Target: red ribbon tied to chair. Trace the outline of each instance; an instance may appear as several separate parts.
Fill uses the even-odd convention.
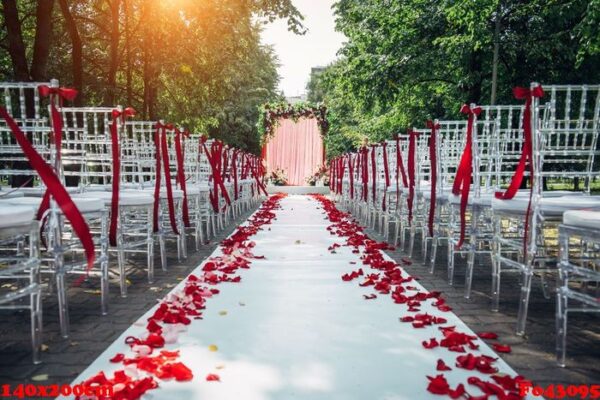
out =
[[[210,152],[206,145],[206,140],[203,136],[202,145],[212,171],[213,189],[210,196],[211,203],[215,212],[219,212],[219,190],[226,201],[227,205],[231,205],[231,200],[224,184],[221,172],[223,149],[223,143],[217,140],[212,141]]]
[[[368,199],[368,154],[369,152],[367,146],[361,148],[360,152],[362,157],[361,163],[361,167],[362,171],[361,170],[362,188],[362,200],[366,202]]]
[[[110,221],[109,234],[109,242],[111,246],[117,246],[117,235],[119,212],[120,171],[121,167],[120,160],[120,141],[118,129],[119,119],[124,123],[126,117],[130,117],[135,115],[135,110],[128,107],[122,111],[118,109],[114,109],[111,114],[112,120],[110,125],[111,143],[112,167],[112,180],[111,184],[112,188]]]
[[[355,166],[352,157],[352,155],[353,154],[349,153],[347,154],[348,162],[349,178],[349,182],[350,198],[354,200],[354,170]]]
[[[238,200],[239,195],[238,178],[237,161],[240,150],[238,149],[234,149],[232,156],[232,167],[234,186],[234,200]]]
[[[390,185],[389,167],[387,149],[387,142],[383,141],[381,144],[382,147],[383,157],[384,176],[385,186],[382,202],[382,210],[385,211],[387,210],[387,190]]]
[[[343,181],[345,173],[346,165],[346,157],[340,155],[339,160],[339,173],[338,184],[337,191],[338,189],[338,194],[342,194],[343,190]]]
[[[396,135],[395,139],[396,145],[396,207],[398,206],[398,202],[400,197],[400,193],[399,178],[402,177],[402,184],[404,188],[408,187],[408,182],[404,165],[402,158],[402,153],[400,147],[400,135]]]
[[[465,238],[466,224],[466,208],[467,208],[472,176],[472,130],[475,119],[481,112],[481,107],[464,104],[461,108],[460,112],[468,116],[466,139],[465,147],[463,151],[453,184],[452,193],[456,196],[460,195],[460,233],[459,240],[456,246],[457,249],[461,248]]]
[[[429,143],[430,165],[431,187],[430,205],[429,209],[428,224],[429,236],[433,238],[433,225],[435,216],[435,212],[437,189],[437,131],[440,127],[439,123],[428,120],[426,124],[426,128],[431,129],[430,141]]]
[[[377,145],[372,145],[371,148],[370,154],[371,158],[372,176],[372,199],[374,203],[376,199],[376,184],[377,172],[376,155],[376,151]]]
[[[4,119],[11,130],[17,142],[33,168],[37,171],[41,179],[46,186],[67,219],[71,224],[75,233],[79,238],[83,246],[86,257],[88,271],[92,268],[95,258],[94,244],[90,230],[85,220],[56,174],[53,170],[33,147],[17,124],[8,113],[4,107],[0,107],[0,116]]]
[[[336,170],[335,166],[336,164],[336,158],[333,158],[330,162],[329,178],[330,182],[330,191],[334,194],[336,194],[336,174],[335,176]]]
[[[63,100],[73,101],[76,97],[78,93],[76,89],[68,88],[50,87],[46,85],[41,85],[37,88],[42,97],[50,97],[51,113],[53,128],[53,137],[57,152],[55,153],[59,161],[61,156],[62,124],[62,119],[56,106],[57,100],[62,108]]]
[[[526,168],[529,167],[530,179],[531,181],[529,199],[525,220],[524,233],[524,254],[527,255],[527,241],[529,222],[529,217],[531,209],[532,194],[534,173],[533,154],[533,144],[531,118],[531,108],[534,97],[539,98],[544,96],[543,88],[538,84],[531,89],[520,87],[513,88],[513,94],[516,99],[526,100],[523,115],[523,142],[521,155],[513,176],[512,176],[510,185],[504,193],[500,192],[495,193],[496,199],[508,200],[514,198],[518,191],[523,180]]]
[[[77,90],[70,88],[56,88],[45,85],[41,85],[37,88],[42,97],[50,97],[51,115],[53,130],[51,137],[51,142],[55,144],[57,162],[61,160],[62,142],[63,122],[60,114],[56,106],[57,101],[62,106],[64,100],[73,101],[77,95]],[[41,220],[44,214],[50,207],[50,191],[48,188],[43,197],[37,212],[36,219]]]
[[[190,138],[190,133],[187,129],[181,130],[175,127],[175,143],[177,167],[177,177],[176,181],[178,182],[183,193],[182,215],[184,226],[187,228],[191,226],[189,215],[189,209],[185,173],[184,165],[185,155],[185,138]]]
[[[169,151],[168,147],[167,136],[167,130],[174,130],[174,126],[171,124],[163,125],[161,140],[161,152],[160,152],[163,163],[165,178],[165,183],[167,195],[167,201],[169,213],[171,227],[173,231],[177,236],[179,233],[176,221],[174,201],[170,167]]]
[[[416,141],[420,134],[412,130],[408,130],[409,138],[408,159],[407,164],[408,168],[409,186],[409,195],[407,200],[408,210],[408,219],[409,227],[412,223],[415,190],[416,166]]]
[[[166,194],[167,192],[167,201],[171,226],[174,233],[178,235],[178,231],[175,217],[174,202],[171,183],[170,166],[166,131],[175,128],[170,124],[166,125],[157,121],[154,141],[156,152],[156,174],[154,194],[154,204],[153,227],[154,232],[158,232],[159,228],[158,214],[160,203],[160,192],[162,173],[161,169],[164,167]]]

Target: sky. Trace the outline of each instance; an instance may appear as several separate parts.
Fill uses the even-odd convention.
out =
[[[333,11],[331,7],[335,0],[292,0],[294,4],[304,16],[304,25],[309,29],[305,35],[300,36],[288,31],[286,21],[279,20],[267,25],[262,33],[262,43],[273,45],[278,56],[281,65],[278,70],[281,77],[280,88],[286,96],[296,96],[305,92],[311,68],[318,66],[326,66],[336,59],[336,54],[345,40],[345,35],[334,31],[335,25]]]

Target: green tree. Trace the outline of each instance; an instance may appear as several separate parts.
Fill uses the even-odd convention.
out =
[[[458,113],[460,104],[467,102],[487,104],[491,99],[494,58],[494,42],[498,43],[496,103],[513,103],[511,88],[517,85],[527,85],[532,81],[547,83],[596,83],[600,78],[599,26],[600,20],[599,1],[573,0],[482,0],[477,2],[448,0],[340,0],[334,5],[337,28],[349,39],[340,52],[341,58],[327,69],[323,75],[309,84],[309,94],[321,92],[329,108],[332,125],[328,139],[330,155],[352,148],[366,140],[379,141],[412,126],[422,126],[427,118],[451,119],[462,118]]]
[[[112,106],[118,104],[135,107],[141,119],[159,119],[184,124],[194,130],[212,134],[238,146],[258,151],[255,126],[258,104],[277,99],[277,61],[271,49],[261,46],[259,33],[262,25],[279,18],[286,19],[290,30],[300,34],[304,32],[302,16],[289,0],[58,0],[55,8],[54,0],[26,1],[3,0],[0,12],[0,22],[5,32],[0,41],[0,72],[3,80],[44,80],[57,77],[66,86],[74,85],[80,92],[79,104]]]

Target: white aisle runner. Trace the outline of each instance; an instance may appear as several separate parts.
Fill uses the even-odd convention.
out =
[[[174,345],[167,345],[165,349],[181,351],[181,361],[193,371],[194,379],[188,382],[159,381],[159,389],[148,391],[144,398],[150,399],[262,400],[275,399],[353,399],[360,400],[445,398],[427,392],[428,376],[437,376],[436,363],[440,357],[454,370],[445,374],[452,388],[462,381],[470,393],[481,394],[475,387],[466,384],[468,377],[476,376],[489,381],[489,375],[455,368],[457,354],[444,348],[426,349],[420,344],[440,332],[436,325],[414,330],[410,323],[400,323],[398,319],[407,307],[395,304],[387,295],[366,301],[362,295],[374,292],[372,288],[359,287],[357,281],[343,282],[340,275],[361,267],[359,256],[347,247],[339,247],[333,255],[327,247],[346,241],[330,234],[326,229],[330,224],[316,200],[305,196],[290,196],[281,201],[282,209],[277,211],[277,219],[252,238],[257,243],[252,253],[266,256],[264,260],[252,260],[251,270],[240,270],[241,283],[225,283],[219,286],[221,293],[208,301],[203,320],[192,322]],[[142,333],[151,310],[118,339],[75,380],[77,384],[101,371],[109,374],[123,366],[108,362],[116,353],[130,353],[125,337]],[[452,312],[442,315],[461,332],[471,332]],[[501,360],[494,364],[504,373],[514,376],[514,371]],[[482,354],[495,355],[486,344],[477,339]],[[221,382],[210,382],[205,379],[209,373],[219,374]],[[428,305],[423,302],[422,311],[438,311]],[[218,351],[209,351],[209,345],[217,345]]]

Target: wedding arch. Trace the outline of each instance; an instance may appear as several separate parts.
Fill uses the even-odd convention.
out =
[[[295,104],[283,103],[267,103],[262,106],[258,123],[258,127],[262,148],[262,155],[266,165],[268,176],[276,171],[284,175],[287,184],[297,186],[306,185],[308,179],[325,163],[325,151],[324,138],[329,129],[329,122],[327,118],[327,107],[322,104],[315,105],[305,102]]]

